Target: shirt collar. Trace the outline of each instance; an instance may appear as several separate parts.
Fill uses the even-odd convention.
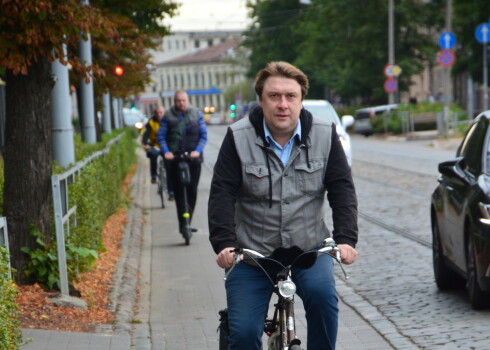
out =
[[[290,139],[290,140],[294,138],[295,137],[297,137],[300,142],[301,140],[301,123],[298,119],[297,124]],[[263,124],[265,136],[266,140],[270,143],[271,140],[275,142],[275,141],[272,136],[269,129],[268,128],[264,117],[263,122]]]

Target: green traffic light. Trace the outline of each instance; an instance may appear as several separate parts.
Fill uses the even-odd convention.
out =
[[[236,105],[235,104],[231,104],[230,107],[230,108],[232,111],[236,110]]]
[[[235,113],[231,112],[233,113],[230,113],[230,117],[233,118],[235,118]]]

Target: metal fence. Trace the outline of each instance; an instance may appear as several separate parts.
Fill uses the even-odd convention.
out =
[[[60,174],[52,175],[51,179],[53,196],[54,213],[58,258],[58,265],[60,277],[60,289],[62,295],[69,295],[68,275],[67,270],[65,243],[65,237],[69,236],[71,227],[76,225],[76,205],[70,205],[69,200],[69,186],[76,181],[77,176],[81,173],[83,167],[87,165],[99,157],[108,153],[112,145],[119,142],[123,134],[122,134],[110,141],[109,141],[104,149],[93,154],[83,161],[78,162],[70,169]]]
[[[7,223],[7,218],[5,217],[0,217],[0,246],[4,246],[6,247],[8,263],[8,273],[10,280],[12,277],[11,271],[10,267],[9,248],[8,234]]]

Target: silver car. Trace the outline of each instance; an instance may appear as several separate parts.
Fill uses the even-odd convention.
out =
[[[349,115],[343,116],[341,121],[332,105],[328,101],[324,100],[303,100],[303,107],[310,112],[313,116],[318,118],[325,119],[332,122],[336,125],[336,130],[339,136],[342,145],[345,152],[349,167],[352,163],[352,153],[350,136],[345,130],[354,123],[354,118]]]

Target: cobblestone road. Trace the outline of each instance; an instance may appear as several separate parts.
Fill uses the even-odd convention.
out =
[[[389,155],[385,156],[371,148],[372,158],[364,151],[377,143],[380,151],[390,147],[390,142],[354,138],[354,153],[353,170],[359,202],[359,209],[362,215],[359,220],[360,238],[358,247],[360,254],[358,261],[348,268],[351,279],[339,286],[339,294],[344,295],[344,301],[356,308],[356,300],[370,303],[374,309],[365,308],[361,302],[359,312],[367,319],[398,349],[490,349],[490,311],[473,311],[467,301],[465,291],[439,292],[434,282],[432,267],[432,253],[430,248],[376,224],[366,218],[375,218],[389,225],[430,242],[430,195],[436,185],[437,171],[437,151],[426,146],[425,152],[420,144],[404,143],[405,150],[392,157],[388,165]],[[424,164],[424,168],[415,166],[407,170],[405,154],[409,154],[412,164]],[[442,161],[454,156],[454,151],[439,152]],[[435,161],[433,175],[429,175],[430,170],[426,165]]]

